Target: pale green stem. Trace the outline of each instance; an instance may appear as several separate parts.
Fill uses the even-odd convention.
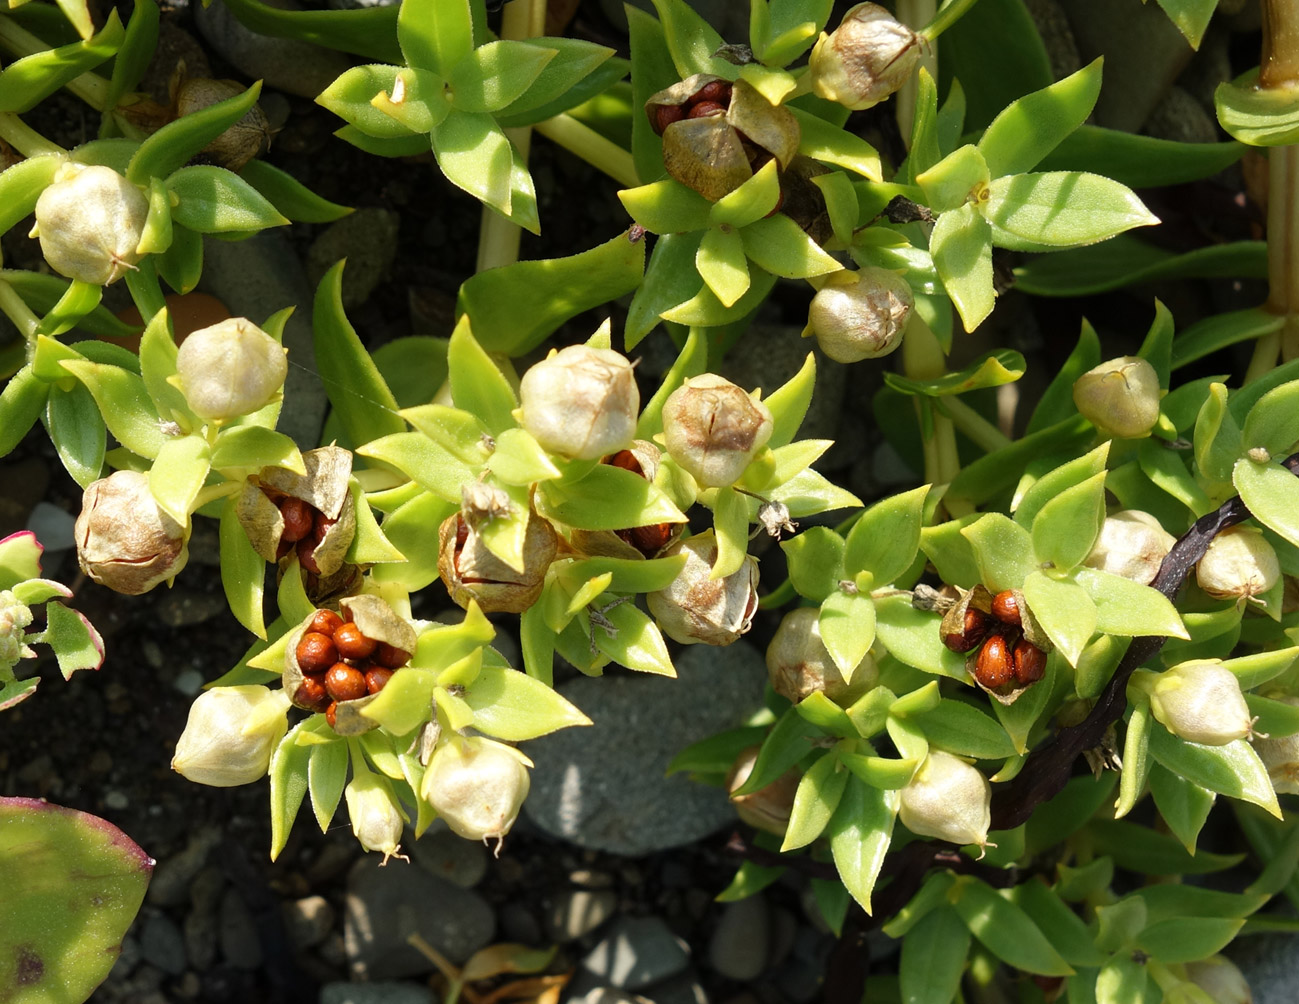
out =
[[[7,316],[28,343],[35,342],[39,319],[25,302],[8,282],[0,279],[0,312]]]
[[[216,500],[223,499],[235,494],[242,489],[242,480],[231,480],[203,487],[199,490],[191,507],[191,511],[195,511]],[[208,426],[209,431],[214,426]]]
[[[918,93],[918,78],[914,72],[902,87],[894,94],[895,114],[901,135],[909,146],[912,132]],[[897,0],[896,17],[903,23],[909,26],[928,24],[934,19],[937,5],[936,0]],[[931,76],[937,79],[937,53],[931,41],[927,37],[919,65],[927,69]]]
[[[518,260],[522,229],[517,224],[484,205],[482,210],[476,271],[482,271],[511,264]],[[543,33],[547,0],[516,0],[503,8],[501,38],[515,40],[538,36]],[[531,127],[505,129],[507,137],[518,152],[525,164],[530,151]]]
[[[1273,147],[1269,152],[1269,184],[1267,234],[1269,291],[1266,309],[1282,318],[1283,324],[1279,331],[1263,337],[1258,342],[1246,376],[1246,382],[1270,372],[1275,365],[1278,349],[1284,361],[1299,357],[1299,146]]]
[[[919,33],[931,42],[935,40],[946,30],[956,23],[978,0],[949,0]]]
[[[1299,83],[1299,0],[1263,0],[1262,7],[1263,40],[1260,64],[1259,87],[1264,90],[1292,87]]]
[[[48,154],[67,155],[67,150],[51,142],[20,119],[17,114],[3,111],[0,115],[0,138],[26,157]],[[0,25],[5,20],[0,17]]]
[[[20,27],[12,18],[0,16],[0,46],[16,56],[23,57],[48,51],[51,47],[37,36]],[[90,71],[79,76],[64,86],[96,110],[103,113],[107,102],[109,81]]]
[[[983,449],[990,453],[1010,445],[1013,441],[994,425],[972,408],[953,395],[937,399],[937,407],[950,417],[955,427]]]
[[[909,318],[903,344],[903,368],[906,375],[914,379],[927,380],[940,376],[945,370],[945,361],[941,346],[932,331],[914,309]],[[947,484],[959,473],[960,465],[956,449],[955,432],[951,418],[932,408],[933,434],[923,441],[925,480],[932,484]],[[915,404],[919,418],[922,402],[916,400]]]
[[[631,153],[568,114],[564,113],[534,125],[537,132],[580,157],[616,181],[628,187],[640,186],[641,182],[637,174]]]

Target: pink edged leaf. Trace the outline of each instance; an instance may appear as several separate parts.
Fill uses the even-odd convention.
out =
[[[5,711],[17,705],[33,694],[39,683],[39,677],[33,677],[28,679],[18,680],[9,680],[0,687],[0,711]]]
[[[32,578],[19,583],[12,587],[16,599],[21,603],[30,607],[54,598],[71,598],[73,594],[71,589],[65,585],[56,581],[42,578]]]
[[[102,637],[85,616],[59,603],[52,602],[46,605],[47,623],[45,631],[30,638],[32,642],[49,644],[54,650],[62,674],[66,680],[78,669],[99,669],[104,659],[104,645]]]
[[[34,533],[25,530],[14,533],[0,540],[0,590],[10,589],[16,584],[40,575],[40,557],[44,549],[37,540]]]

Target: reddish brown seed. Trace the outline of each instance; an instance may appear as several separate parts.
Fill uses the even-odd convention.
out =
[[[295,542],[304,538],[313,530],[315,511],[312,506],[304,500],[293,497],[287,497],[280,506],[280,511],[285,524],[282,539]]]
[[[724,114],[726,110],[722,104],[714,101],[701,101],[692,105],[686,117],[692,119]]]
[[[729,82],[722,80],[714,80],[703,85],[693,96],[692,102],[709,101],[725,105],[730,102],[732,91],[732,86]]]
[[[295,547],[295,543],[288,540],[282,537],[277,545],[276,556],[277,561],[283,558]]]
[[[331,702],[326,709],[325,712],[327,723],[333,728],[336,724],[336,711],[337,707],[336,703]]]
[[[672,524],[662,523],[653,525],[631,528],[628,532],[628,538],[627,542],[647,557],[651,557],[664,547],[671,538],[672,530]]]
[[[1023,622],[1017,598],[1012,590],[1005,590],[996,594],[993,598],[991,606],[993,615],[1002,622],[1018,626]]]
[[[302,637],[296,649],[296,657],[300,669],[306,674],[319,674],[325,672],[338,661],[338,651],[333,639],[326,634],[315,632],[306,632]]]
[[[388,669],[396,669],[406,665],[410,658],[410,653],[385,642],[379,642],[373,654],[373,660],[380,667]]]
[[[973,607],[968,607],[964,616],[963,629],[960,633],[948,633],[943,636],[943,644],[954,652],[962,653],[967,652],[984,641],[991,627],[991,618],[981,610]]]
[[[304,677],[294,694],[294,702],[299,706],[318,712],[324,710],[331,702],[321,677],[315,676],[313,677]]]
[[[337,663],[324,675],[324,686],[330,697],[337,701],[353,700],[365,696],[367,692],[365,676],[362,671],[345,663]]]
[[[307,629],[312,632],[317,632],[332,637],[335,632],[343,623],[341,616],[333,611],[326,609],[321,609],[316,611]]]
[[[606,457],[603,463],[629,471],[644,477],[643,469],[639,461],[631,450],[625,449]]]
[[[369,658],[377,647],[377,642],[364,636],[355,623],[349,622],[341,625],[334,633],[334,641],[342,658],[357,661]]]
[[[381,667],[375,667],[367,670],[364,675],[368,694],[373,695],[382,690],[393,674],[394,670]]]
[[[1011,653],[1007,646],[1005,638],[998,633],[986,638],[977,658],[974,674],[979,683],[990,689],[1001,687],[1014,677],[1014,669]]]
[[[338,520],[328,518],[322,513],[315,511],[314,523],[311,532],[312,540],[317,544],[322,540],[329,528],[335,524]]]
[[[1022,639],[1014,646],[1013,657],[1014,675],[1019,684],[1026,686],[1043,678],[1046,664],[1046,654],[1026,639]]]
[[[320,570],[314,555],[316,544],[310,536],[300,541],[295,545],[300,566],[305,570],[315,575],[320,575]]]
[[[651,116],[651,123],[657,135],[662,135],[668,126],[684,118],[685,110],[681,105],[664,105],[656,108]]]

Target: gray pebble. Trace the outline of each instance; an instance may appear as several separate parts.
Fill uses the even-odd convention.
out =
[[[484,844],[462,838],[443,827],[426,833],[410,847],[414,863],[433,875],[447,880],[462,888],[471,888],[479,883],[486,874],[488,866],[488,852]]]
[[[655,985],[648,992],[655,1004],[709,1004],[709,998],[696,973],[691,968]],[[733,1004],[729,1000],[726,1004]]]
[[[771,922],[770,913],[764,898],[759,894],[725,905],[708,945],[708,962],[714,970],[732,980],[747,981],[754,979],[764,971],[768,962],[771,938]]]
[[[396,212],[367,206],[327,226],[314,240],[307,254],[308,279],[314,286],[340,259],[347,258],[342,277],[342,301],[345,309],[352,310],[365,302],[390,269],[396,254],[399,218]]]
[[[128,796],[123,792],[116,790],[111,790],[104,795],[103,800],[105,808],[118,811],[126,809],[130,803]]]
[[[251,970],[258,968],[264,959],[256,927],[246,904],[235,889],[229,887],[222,896],[218,917],[218,939],[222,955],[231,966],[238,969]]]
[[[582,967],[603,982],[625,990],[639,990],[682,972],[690,962],[687,945],[671,931],[662,919],[651,917],[620,917],[602,941],[582,960]]]
[[[560,687],[560,693],[595,721],[592,727],[569,729],[532,741],[525,749],[536,763],[525,811],[530,820],[547,832],[586,847],[634,856],[690,843],[734,821],[733,809],[723,791],[695,784],[682,775],[663,776],[672,756],[692,743],[739,724],[760,707],[766,675],[764,656],[743,640],[723,649],[700,645],[684,649],[675,660],[679,678],[611,674],[600,680],[581,676]]]
[[[201,973],[211,968],[216,961],[218,937],[217,932],[217,917],[214,911],[193,909],[185,917],[183,927],[183,935],[190,966]]]
[[[46,501],[40,501],[32,509],[27,522],[27,528],[34,533],[47,552],[53,553],[75,547],[74,525],[75,517],[61,508]]]
[[[177,975],[186,969],[186,952],[181,932],[165,914],[154,913],[146,918],[139,932],[140,952],[143,960],[168,975]]]
[[[552,940],[563,943],[575,940],[596,929],[614,913],[617,905],[617,895],[609,890],[592,890],[576,889],[563,891],[553,898],[546,919],[547,936]]]
[[[191,698],[196,697],[201,690],[205,681],[202,673],[192,668],[187,668],[178,673],[172,683],[173,687],[183,695]]]
[[[164,624],[170,627],[183,627],[198,624],[217,616],[226,610],[226,601],[223,592],[207,592],[178,584],[161,596],[155,607],[156,617]]]
[[[434,1004],[435,997],[428,988],[410,983],[384,982],[371,983],[349,982],[335,982],[322,986],[319,1000],[320,1004]]]
[[[285,924],[289,940],[295,948],[302,949],[308,948],[320,943],[328,936],[335,920],[335,910],[323,896],[313,895],[298,899],[284,905]]]
[[[344,931],[348,958],[354,976],[375,979],[395,979],[431,971],[434,964],[407,942],[408,936],[417,934],[457,965],[464,962],[472,953],[490,942],[496,926],[493,911],[482,897],[410,864],[394,861],[382,868],[377,857],[371,855],[357,862],[349,874]]]
[[[191,885],[203,867],[210,851],[220,838],[220,832],[212,828],[203,828],[196,832],[182,851],[159,862],[150,881],[147,896],[149,902],[164,906],[172,906],[184,903],[189,899]]]

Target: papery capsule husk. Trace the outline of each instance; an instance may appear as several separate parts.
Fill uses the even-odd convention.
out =
[[[758,567],[756,559],[748,555],[737,571],[718,580],[709,576],[717,558],[717,546],[714,531],[710,529],[679,542],[666,556],[684,552],[688,559],[675,580],[662,590],[646,594],[646,602],[658,626],[673,639],[683,644],[729,645],[748,631],[757,608]]]
[[[1129,356],[1108,360],[1086,372],[1074,382],[1073,400],[1080,413],[1106,435],[1122,438],[1140,438],[1148,436],[1159,420],[1161,391],[1158,374],[1148,361],[1141,357]]]
[[[495,839],[499,841],[511,829],[530,788],[529,759],[513,747],[481,737],[456,738],[436,750],[430,760],[420,787],[420,796],[430,804],[453,832],[462,837],[473,840]]]
[[[631,560],[640,560],[660,554],[676,542],[684,530],[685,524],[672,524],[670,535],[656,553],[647,555],[620,536],[618,531],[572,528],[569,532],[569,543],[573,550],[583,555],[621,558]],[[661,460],[661,452],[657,445],[647,440],[633,440],[624,452],[630,452],[640,468],[638,473],[652,483],[658,472]],[[612,456],[604,458],[603,463],[611,463]]]
[[[767,406],[730,381],[716,374],[706,373],[688,379],[669,396],[663,407],[663,437],[668,450],[679,468],[690,474],[701,487],[720,487],[732,484],[743,475],[745,469],[772,436],[773,419]]]
[[[979,582],[970,591],[954,587],[959,594],[958,601],[947,606],[939,626],[940,638],[955,634],[960,635],[964,633],[966,614],[971,607],[992,618],[991,609],[992,593]]]
[[[254,102],[245,115],[206,145],[196,157],[196,161],[210,163],[237,172],[269,146],[271,133],[268,120],[259,103]],[[187,79],[180,86],[175,98],[176,117],[184,116],[244,93],[245,88],[234,81],[197,77]]]
[[[975,844],[981,847],[986,846],[990,819],[991,788],[986,777],[963,759],[932,748],[925,761],[921,764],[911,782],[901,789],[899,799],[899,818],[906,827],[919,836],[939,838],[960,845]]]
[[[89,485],[83,493],[82,508],[73,526],[78,561],[82,570],[95,582],[127,595],[141,595],[164,581],[170,582],[186,566],[188,555],[189,527],[178,524],[158,506],[149,486],[148,474],[121,469]]]
[[[1201,589],[1210,596],[1221,599],[1244,600],[1260,597],[1274,587],[1282,574],[1276,552],[1260,531],[1252,527],[1233,526],[1217,534],[1196,566],[1196,580]]]
[[[302,453],[306,476],[280,467],[263,467],[257,476],[246,480],[236,507],[236,514],[256,552],[268,562],[281,561],[285,567],[292,561],[292,551],[279,560],[277,555],[284,528],[283,518],[278,506],[258,486],[305,501],[334,522],[314,549],[313,554],[322,579],[328,579],[342,569],[355,532],[355,512],[349,501],[349,482],[352,466],[352,452],[336,446],[328,446]]]
[[[1170,732],[1187,741],[1212,746],[1222,746],[1249,735],[1254,721],[1235,675],[1218,659],[1198,659],[1181,663],[1148,678],[1144,688],[1149,694],[1152,714]]]
[[[788,167],[797,153],[801,137],[798,121],[788,109],[773,105],[745,80],[733,81],[730,101],[726,113],[693,119],[684,118],[668,126],[663,133],[663,154],[665,167],[669,175],[712,201],[716,201],[751,178],[755,171],[743,139],[776,159],[782,169]],[[722,79],[706,74],[697,74],[651,97],[645,106],[651,117],[657,106],[686,104],[707,83]]]
[[[185,728],[177,742],[171,768],[194,782],[221,787],[235,786],[256,781],[266,774],[272,754],[287,730],[287,706],[282,695],[257,684],[231,687],[220,687],[201,693],[192,704]]]
[[[1299,734],[1272,738],[1254,737],[1253,747],[1267,769],[1274,788],[1278,794],[1299,794]],[[1293,707],[1299,706],[1299,697],[1287,696],[1276,698],[1283,703]]]
[[[521,613],[537,601],[544,585],[545,575],[557,552],[558,538],[552,525],[532,509],[529,513],[523,549],[525,569],[521,572],[501,560],[487,548],[475,526],[459,512],[447,518],[439,529],[439,573],[454,602],[466,610],[471,601],[476,601],[484,613]],[[457,547],[457,532],[463,518],[467,531],[463,546]]]
[[[870,108],[894,93],[909,80],[921,55],[921,37],[893,17],[888,10],[877,4],[861,3],[847,11],[838,27],[830,34],[822,33],[809,58],[809,73],[813,89],[823,99],[840,103],[854,110]]]
[[[340,519],[344,506],[348,499],[353,457],[351,451],[332,445],[302,452],[302,456],[306,472],[305,476],[281,467],[268,467],[259,472],[259,480],[269,488],[304,500],[331,519]]]
[[[873,656],[867,651],[847,681],[842,675],[822,640],[819,627],[819,607],[802,607],[791,611],[784,616],[765,652],[769,680],[774,690],[795,705],[817,691],[842,707],[847,707],[877,684],[879,679],[879,669]]]
[[[1190,981],[1208,994],[1215,1004],[1253,1004],[1254,997],[1245,975],[1233,961],[1219,953],[1208,958],[1184,964]]]
[[[181,390],[190,409],[206,422],[222,423],[255,412],[281,397],[288,371],[287,350],[275,338],[245,317],[230,317],[193,332],[182,342],[176,356],[176,374],[167,380]]]
[[[1165,530],[1153,514],[1138,510],[1121,510],[1110,515],[1103,522],[1101,531],[1091,551],[1084,560],[1084,565],[1124,577],[1144,585],[1149,585],[1154,579],[1164,558],[1176,542],[1176,538]]]
[[[520,424],[548,452],[570,458],[593,460],[628,446],[634,436],[640,400],[631,363],[619,353],[586,345],[571,345],[549,355],[525,371],[519,386]]]
[[[907,282],[891,270],[868,266],[855,271],[845,270],[831,274],[812,299],[804,335],[814,334],[822,351],[833,360],[846,364],[887,355],[901,346],[908,320],[914,305],[914,297]]]
[[[770,784],[749,794],[735,795],[735,791],[747,781],[755,765],[761,746],[755,745],[742,751],[726,775],[725,787],[739,817],[754,828],[781,836],[785,835],[792,812],[794,800],[801,777],[798,771],[791,768]]]
[[[101,285],[114,283],[144,257],[137,250],[148,215],[149,203],[139,188],[109,167],[66,162],[59,167],[52,183],[42,191],[35,205],[35,225],[29,235],[39,238],[43,256],[54,271],[68,278]]]

